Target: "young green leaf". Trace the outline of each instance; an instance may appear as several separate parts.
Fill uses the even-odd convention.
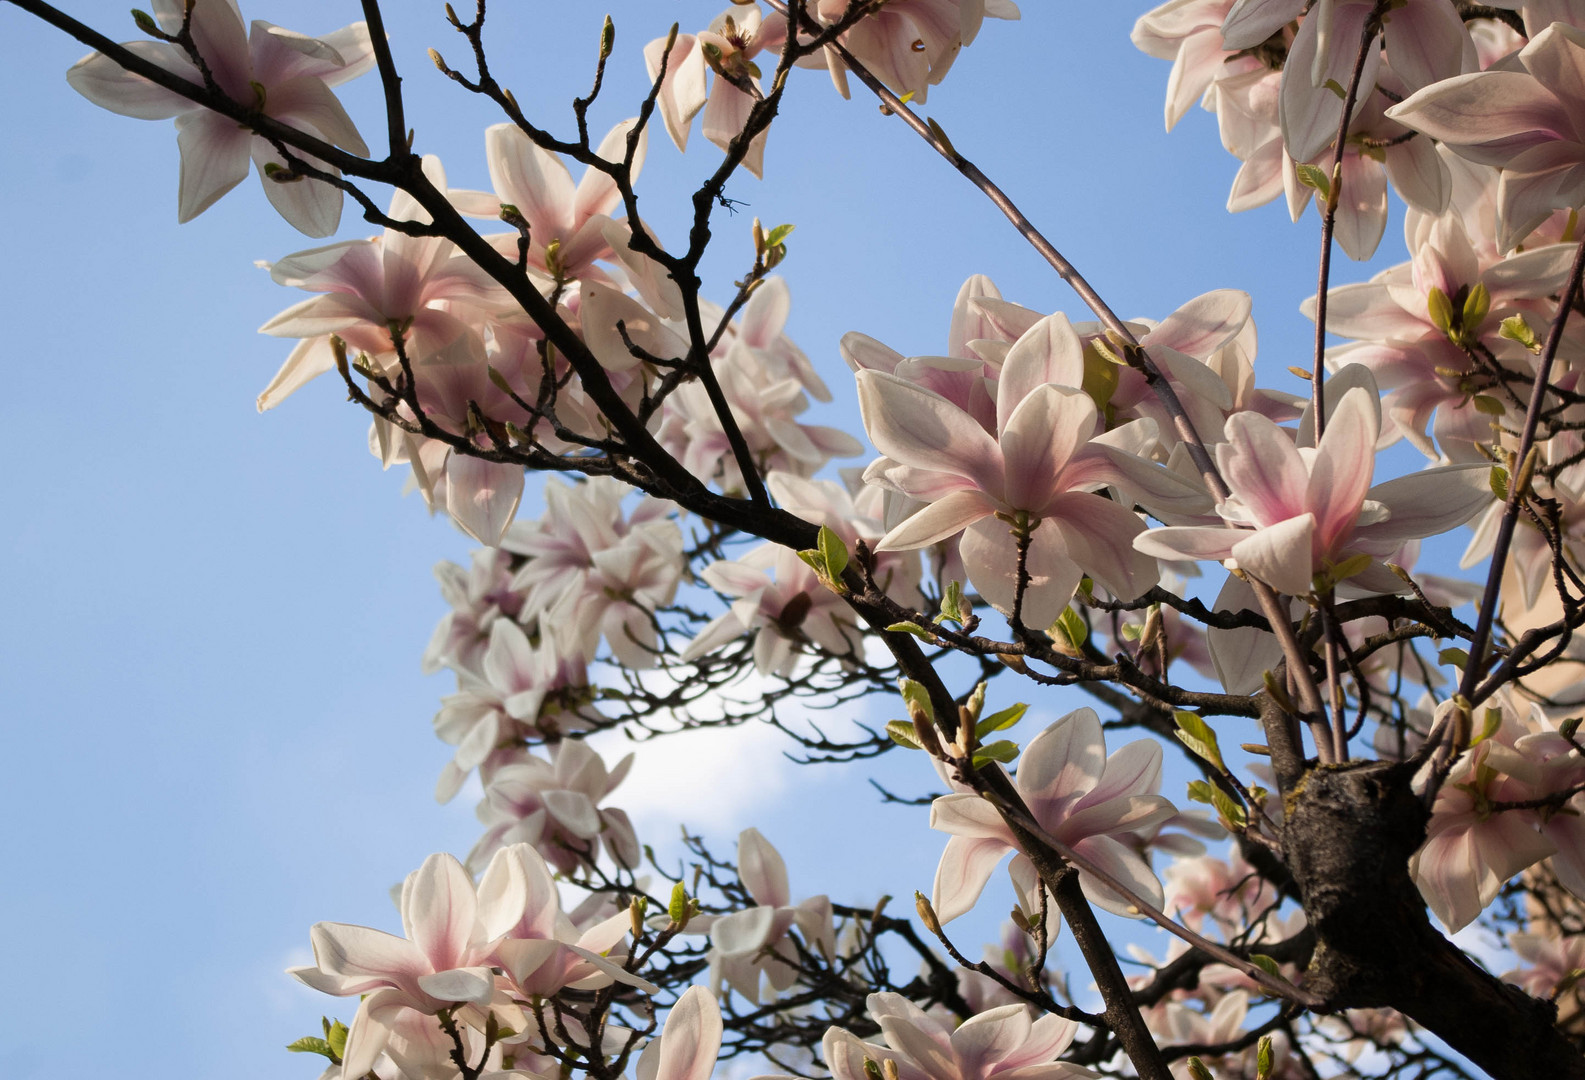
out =
[[[1193,752],[1219,770],[1226,771],[1215,733],[1199,715],[1185,710],[1178,710],[1173,714],[1177,727],[1176,736]]]
[[[981,719],[976,726],[976,739],[982,739],[992,733],[1012,727],[1019,722],[1028,709],[1028,704],[1016,704]]]
[[[916,737],[913,724],[907,721],[893,720],[886,723],[886,731],[893,741],[904,748],[917,750],[924,749]]]

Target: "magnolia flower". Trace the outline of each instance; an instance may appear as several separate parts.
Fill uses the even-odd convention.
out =
[[[764,53],[773,58],[785,45],[787,30],[785,17],[776,11],[764,17],[756,6],[737,6],[717,16],[708,29],[696,35],[679,34],[667,54],[665,38],[653,40],[643,49],[650,80],[659,77],[663,59],[666,70],[659,97],[663,122],[679,150],[685,150],[692,119],[702,107],[705,111],[702,129],[706,138],[724,150],[743,132],[756,99],[733,81],[760,86],[760,71],[753,58]],[[744,156],[743,164],[755,177],[761,177],[766,130],[756,136]],[[710,89],[705,92],[706,66],[717,72]]]
[[[551,761],[525,754],[518,762],[501,767],[490,778],[477,814],[487,829],[468,856],[469,866],[480,866],[502,846],[521,842],[530,844],[562,873],[570,874],[580,866],[591,865],[598,859],[602,844],[615,862],[629,868],[638,866],[641,853],[631,821],[625,811],[598,806],[625,778],[634,760],[630,752],[608,771],[601,757],[582,740],[564,740],[551,746]]]
[[[246,30],[234,0],[199,0],[191,5],[191,33],[201,58],[222,93],[241,105],[361,156],[369,152],[350,117],[329,89],[370,69],[375,61],[366,24],[359,22],[317,39],[257,20]],[[178,220],[184,223],[200,214],[244,179],[251,159],[257,166],[267,197],[287,221],[309,236],[324,237],[337,230],[342,202],[342,191],[321,181],[304,179],[283,183],[266,178],[267,167],[286,164],[268,141],[233,120],[159,86],[96,52],[76,63],[66,75],[71,86],[94,103],[113,112],[142,119],[176,118],[181,163]],[[201,88],[206,79],[180,45],[165,41],[136,41],[123,46],[143,58]],[[181,0],[152,0],[153,15],[164,33],[175,34],[182,28],[186,4]],[[335,174],[335,170],[305,153],[301,157],[312,166]]]
[[[1002,1006],[970,1017],[954,1030],[895,992],[869,994],[867,1002],[871,1017],[879,1024],[885,1045],[865,1042],[842,1028],[829,1027],[822,1043],[822,1054],[834,1080],[867,1080],[866,1061],[894,1064],[901,1080],[993,1080],[997,1077],[1045,1080],[1096,1076],[1088,1070],[1055,1060],[1071,1043],[1078,1026],[1074,1022],[1048,1013],[1032,1020],[1029,1008],[1021,1003]]]
[[[1201,97],[1225,69],[1226,63],[1233,53],[1223,43],[1223,23],[1236,0],[1171,0],[1137,19],[1131,34],[1134,45],[1148,55],[1174,61],[1168,81],[1165,115],[1167,131],[1171,130],[1197,98]]]
[[[668,1013],[661,1037],[652,1041],[646,1046],[635,1067],[636,1080],[710,1080],[720,1049],[723,1027],[719,1005],[704,987],[693,986],[683,993]]]
[[[1084,707],[1061,718],[1030,742],[1021,757],[1015,780],[1019,793],[1042,828],[1159,908],[1163,901],[1161,884],[1131,843],[1136,836],[1176,814],[1175,807],[1159,794],[1162,751],[1158,743],[1139,739],[1108,756],[1099,719],[1093,710]],[[938,797],[931,806],[931,827],[952,834],[939,864],[934,887],[933,905],[943,923],[972,909],[997,862],[1017,844],[995,807],[976,794],[958,793]],[[1131,915],[1132,901],[1080,871],[1080,882],[1090,901],[1116,914]],[[1015,868],[1028,860],[1021,854],[1014,859]]]
[[[1012,0],[889,0],[842,35],[840,42],[878,78],[899,94],[911,94],[913,102],[925,102],[929,86],[942,82],[961,48],[973,42],[985,17],[1016,20],[1020,12]],[[810,12],[821,22],[828,25],[841,19],[849,10],[849,0],[815,0]],[[846,97],[848,93],[845,65],[834,49],[825,49],[826,65],[838,90]]]
[[[1386,112],[1389,117],[1442,142],[1460,156],[1503,169],[1499,187],[1499,245],[1509,251],[1556,210],[1579,207],[1585,200],[1585,45],[1585,31],[1557,22],[1535,36],[1517,55],[1523,70],[1489,70],[1462,75],[1429,85]]]
[[[1460,465],[1426,470],[1370,487],[1380,427],[1380,404],[1373,387],[1355,385],[1342,393],[1318,446],[1299,449],[1285,431],[1263,416],[1235,413],[1227,422],[1228,441],[1217,447],[1217,461],[1233,495],[1217,509],[1228,527],[1176,526],[1141,532],[1134,541],[1137,549],[1164,559],[1221,559],[1230,567],[1248,572],[1280,592],[1303,596],[1316,587],[1317,576],[1364,556],[1363,564],[1346,566],[1348,587],[1371,592],[1395,592],[1407,587],[1376,560],[1396,550],[1405,540],[1434,535],[1464,523],[1491,499],[1485,465]],[[1347,382],[1334,377],[1334,395]]]
[[[1023,622],[1043,630],[1067,605],[1082,576],[1089,574],[1119,597],[1138,597],[1156,583],[1158,567],[1131,547],[1144,525],[1130,508],[1094,492],[1105,485],[1147,486],[1169,498],[1203,499],[1197,489],[1114,445],[1128,442],[1130,432],[1102,433],[1102,418],[1092,398],[1083,391],[1083,345],[1060,312],[1031,327],[1008,352],[997,388],[994,436],[955,402],[897,375],[869,368],[857,372],[861,411],[870,438],[886,457],[868,467],[865,479],[930,504],[885,534],[877,550],[906,550],[928,546],[966,529],[960,548],[970,581],[999,609],[1010,614],[1018,604],[1019,529],[1027,530],[1027,589],[1020,601]]]
[[[537,145],[514,124],[497,124],[486,129],[486,155],[494,193],[454,190],[447,195],[463,214],[498,220],[503,204],[515,207],[528,226],[527,266],[551,278],[609,281],[609,276],[595,265],[595,260],[613,258],[613,248],[606,234],[611,212],[620,205],[621,195],[611,175],[591,166],[575,186],[563,159]],[[626,120],[612,128],[595,151],[604,160],[619,162],[625,160],[627,139],[637,120]],[[489,237],[501,253],[514,260],[518,259],[518,232]],[[631,179],[636,182],[645,160],[648,128],[641,130],[633,158]]]
[[[755,1004],[762,1000],[762,977],[776,992],[787,990],[796,980],[801,966],[795,946],[786,937],[795,926],[807,947],[831,959],[836,953],[832,907],[826,895],[814,896],[792,906],[786,868],[782,857],[757,829],[748,828],[738,838],[738,876],[757,906],[712,919],[699,929],[709,931],[712,948],[710,955],[712,989],[719,993],[722,982]]]

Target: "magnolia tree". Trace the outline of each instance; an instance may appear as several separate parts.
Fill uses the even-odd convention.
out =
[[[450,606],[422,660],[457,677],[433,727],[454,752],[436,787],[444,802],[477,777],[483,833],[466,858],[432,855],[399,888],[400,933],[326,921],[309,930],[315,961],[290,975],[333,997],[323,1029],[290,1047],[328,1058],[324,1078],[705,1080],[725,1057],[754,1070],[847,1080],[1052,1080],[1060,1077],[1585,1076],[1585,743],[1581,743],[1585,538],[1585,247],[1585,4],[1574,0],[1173,0],[1139,17],[1133,43],[1164,62],[1168,127],[1202,101],[1240,165],[1227,208],[1317,205],[1321,236],[1306,394],[1256,359],[1250,297],[1218,283],[1177,309],[1126,321],[920,106],[966,47],[1013,32],[1011,0],[751,0],[671,26],[604,28],[570,119],[526,113],[493,56],[484,0],[443,9],[454,34],[430,58],[449,81],[499,114],[482,135],[492,191],[459,189],[414,139],[378,2],[363,0],[360,22],[318,37],[243,18],[233,0],[157,0],[126,44],[40,0],[8,0],[91,49],[65,76],[91,102],[134,118],[177,121],[180,221],[199,215],[256,169],[273,209],[309,238],[330,237],[349,202],[377,233],[295,252],[268,267],[292,302],[264,326],[286,356],[257,403],[269,410],[297,392],[344,394],[370,418],[369,448],[481,546],[468,565],[438,569]],[[787,334],[789,227],[755,224],[737,280],[702,281],[701,264],[740,170],[758,175],[789,85],[807,79],[877,102],[997,208],[1089,310],[1031,310],[978,274],[963,282],[938,354],[907,356],[857,331],[841,339],[873,459],[862,469],[829,467],[870,452],[854,433],[806,421],[834,391]],[[585,738],[610,728],[655,734],[755,720],[784,724],[810,762],[899,754],[940,791],[906,842],[940,844],[934,889],[907,918],[866,897],[797,897],[781,855],[753,826],[726,853],[693,838],[683,864],[657,860],[620,805],[629,757],[607,762]],[[644,225],[639,173],[655,143],[686,145],[696,124],[714,147],[682,242]],[[1333,247],[1358,260],[1377,251],[1393,192],[1405,203],[1406,260],[1359,284],[1331,285]],[[901,718],[842,736],[785,723],[790,711],[874,696]],[[954,932],[1007,857],[1014,906],[1000,940],[985,947]],[[609,66],[642,64],[649,90],[608,133],[588,120]],[[384,116],[355,123],[332,88],[369,72],[383,87]],[[1504,938],[1512,971],[1475,961],[1447,936],[1475,924]],[[1422,541],[1462,528],[1464,578],[1416,562]],[[1168,955],[1119,957],[1132,918],[1176,935]],[[1077,691],[1093,700],[1036,732],[1023,716]],[[528,472],[547,473],[539,518],[518,515]],[[1054,945],[1066,933],[1084,967],[1056,971]]]

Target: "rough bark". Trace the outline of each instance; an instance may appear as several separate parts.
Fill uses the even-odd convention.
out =
[[[1410,1017],[1499,1080],[1585,1080],[1585,1059],[1555,1026],[1557,1009],[1479,968],[1431,924],[1423,901],[1407,870],[1410,857],[1423,841],[1428,813],[1410,788],[1410,775],[1403,765],[1377,762],[1311,769],[1287,797],[1283,849],[1317,942],[1306,977],[1306,988],[1325,997],[1330,1008],[1391,1007]]]

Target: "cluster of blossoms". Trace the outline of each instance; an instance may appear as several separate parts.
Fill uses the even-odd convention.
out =
[[[740,1033],[801,987],[760,1050],[866,1009],[884,1045],[829,1024],[818,1045],[836,1080],[1050,1080],[1091,1074],[1065,1061],[1076,1033],[1043,972],[1062,891],[1034,866],[1030,835],[1071,863],[1088,908],[1168,922],[1213,961],[1157,986],[1186,945],[1133,982],[1144,1027],[1161,1043],[1211,1048],[1180,1075],[1316,1076],[1303,1040],[1321,1040],[1341,1067],[1414,1041],[1396,1012],[1354,1011],[1256,1041],[1244,1035],[1261,996],[1314,1005],[1294,942],[1327,930],[1289,902],[1304,886],[1294,865],[1277,874],[1304,791],[1264,743],[1244,784],[1204,715],[1294,714],[1293,695],[1324,678],[1329,699],[1311,720],[1318,767],[1344,766],[1362,733],[1429,818],[1407,869],[1448,931],[1469,926],[1522,873],[1585,901],[1585,748],[1577,740],[1585,598],[1585,332],[1556,315],[1578,307],[1579,212],[1585,196],[1585,6],[1556,2],[1469,7],[1449,0],[1173,0],[1138,20],[1138,47],[1169,60],[1168,128],[1200,98],[1240,162],[1230,210],[1285,197],[1295,219],[1315,196],[1345,253],[1367,259],[1384,236],[1390,189],[1403,198],[1409,262],[1314,296],[1303,310],[1344,342],[1317,356],[1316,397],[1256,386],[1252,299],[1234,288],[1206,292],[1160,318],[1082,322],[1015,304],[979,274],[958,292],[943,353],[908,356],[856,331],[841,341],[875,459],[838,482],[819,474],[864,445],[803,415],[832,393],[789,337],[782,231],[756,230],[756,263],[725,308],[705,302],[635,209],[651,106],[680,149],[701,112],[704,136],[757,176],[763,169],[773,59],[826,68],[842,94],[856,69],[919,102],[990,19],[1018,17],[1008,0],[817,0],[785,10],[743,0],[698,33],[673,33],[643,50],[654,90],[643,115],[564,156],[526,123],[498,124],[484,138],[492,192],[451,188],[437,158],[390,201],[382,234],[289,254],[268,267],[275,282],[312,294],[261,328],[298,342],[257,403],[265,410],[332,370],[373,417],[369,447],[485,548],[437,572],[450,607],[422,661],[457,678],[433,725],[454,752],[436,787],[444,802],[477,774],[484,834],[465,861],[433,855],[399,891],[404,936],[322,922],[301,982],[362,1001],[330,1058],[346,1079],[565,1077],[575,1061],[628,1064],[669,995],[664,1031],[632,1062],[639,1080],[708,1080],[729,1023]],[[882,903],[864,920],[817,895],[794,905],[784,859],[755,828],[743,831],[721,903],[706,911],[680,880],[664,915],[650,915],[641,844],[625,811],[606,805],[633,761],[608,765],[583,736],[647,716],[606,712],[609,699],[685,716],[697,697],[753,670],[789,688],[821,664],[867,694],[902,673],[909,718],[887,728],[893,742],[928,750],[948,793],[932,799],[929,825],[949,835],[922,918],[932,932],[971,910],[1005,854],[1017,897],[1009,943],[967,977],[863,994],[861,968],[884,979]],[[339,173],[254,130],[277,123],[357,155],[369,152],[328,87],[372,67],[378,46],[362,23],[318,39],[243,20],[232,0],[160,0],[132,54],[247,111],[245,127],[95,53],[68,76],[83,95],[131,116],[178,118],[182,221],[210,206],[257,163],[272,203],[305,234],[328,237],[340,221]],[[1011,670],[1045,685],[1126,685],[1120,723],[1176,732],[1207,776],[1188,789],[1220,822],[1182,813],[1162,793],[1162,744],[1140,739],[1109,754],[1099,714],[1073,710],[1022,745],[983,739],[1017,722],[1020,707],[981,719],[988,679]],[[1519,986],[1557,996],[1577,982],[1584,932],[1543,907],[1512,940]],[[1469,588],[1413,569],[1422,541],[1470,524],[1466,567],[1495,557],[1502,597],[1473,632],[1452,616]],[[872,659],[876,630],[977,657],[986,683],[955,701],[912,680],[934,661],[910,641],[885,668]],[[1414,652],[1415,639],[1461,636],[1481,651],[1498,616],[1502,680],[1471,698],[1487,655]],[[547,481],[541,518],[518,520],[528,468],[585,473],[577,482]],[[1378,477],[1379,453],[1400,440],[1426,457],[1424,469]],[[735,553],[758,522],[761,538],[816,527],[818,548],[769,543]],[[554,872],[591,892],[565,913]],[[1524,633],[1556,648],[1525,668]],[[462,218],[505,221],[507,231],[478,237]],[[1237,836],[1225,860],[1195,836]],[[1184,690],[1186,667],[1223,692]],[[1210,602],[1178,594],[1203,575]]]

